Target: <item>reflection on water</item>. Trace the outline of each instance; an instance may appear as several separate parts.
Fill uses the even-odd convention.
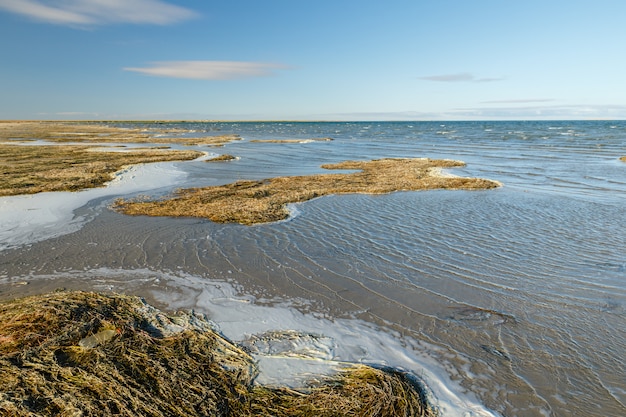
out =
[[[295,207],[298,215],[286,222],[258,226],[220,225],[197,219],[131,218],[107,210],[100,200],[82,208],[98,212],[91,222],[73,234],[0,253],[0,290],[18,292],[14,283],[45,277],[66,277],[97,268],[128,270],[144,269],[232,282],[261,304],[289,299],[298,310],[336,319],[358,318],[382,327],[404,343],[422,342],[431,347],[427,353],[445,366],[451,379],[478,397],[489,408],[507,416],[560,415],[626,415],[626,368],[623,355],[626,344],[626,225],[626,165],[617,159],[626,153],[626,122],[532,122],[458,123],[224,123],[184,125],[199,131],[240,134],[246,140],[228,145],[224,150],[242,159],[222,164],[193,162],[180,165],[189,175],[180,186],[211,185],[235,180],[322,172],[321,164],[345,160],[390,157],[420,157],[460,159],[469,165],[450,173],[500,180],[504,188],[486,191],[431,191],[374,196],[358,195],[324,197]],[[300,144],[249,143],[249,139],[293,139],[310,137],[333,137],[335,141]],[[108,284],[150,295],[148,287],[124,287],[123,278]],[[161,282],[159,291],[175,293],[180,282]]]

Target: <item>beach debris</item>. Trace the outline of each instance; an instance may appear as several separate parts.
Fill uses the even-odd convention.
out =
[[[113,338],[119,332],[115,329],[107,329],[99,331],[99,332],[81,339],[78,343],[79,346],[88,349],[93,348],[97,346],[107,342]]]

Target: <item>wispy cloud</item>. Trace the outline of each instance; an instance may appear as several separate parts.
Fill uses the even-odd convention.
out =
[[[0,9],[28,17],[35,20],[47,23],[74,26],[88,26],[117,23],[150,24],[164,25],[176,23],[193,17],[197,14],[191,10],[159,0],[0,0]]]
[[[428,76],[418,77],[419,79],[428,81],[441,82],[471,82],[475,83],[501,81],[504,78],[479,78],[470,73],[465,72],[465,73],[448,74]]]
[[[209,80],[225,80],[258,77],[264,77],[273,75],[276,70],[289,68],[285,65],[257,62],[228,61],[167,61],[163,62],[155,62],[146,67],[133,67],[123,68],[127,71],[130,71],[152,76],[188,79]]]

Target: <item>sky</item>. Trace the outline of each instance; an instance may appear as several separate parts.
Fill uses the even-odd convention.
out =
[[[22,119],[113,120],[493,120],[626,119],[626,0],[528,0],[516,2],[497,0],[315,0],[0,0],[0,120]]]

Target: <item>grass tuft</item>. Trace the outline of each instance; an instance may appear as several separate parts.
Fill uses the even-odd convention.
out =
[[[350,367],[319,385],[300,391],[283,388],[261,387],[252,384],[257,371],[253,359],[240,348],[214,332],[206,320],[193,314],[170,317],[147,305],[137,297],[81,292],[57,292],[0,303],[0,415],[20,416],[111,416],[258,416],[262,417],[311,416],[432,416],[435,412],[427,405],[422,389],[405,374],[396,371],[376,369],[361,365]]]

